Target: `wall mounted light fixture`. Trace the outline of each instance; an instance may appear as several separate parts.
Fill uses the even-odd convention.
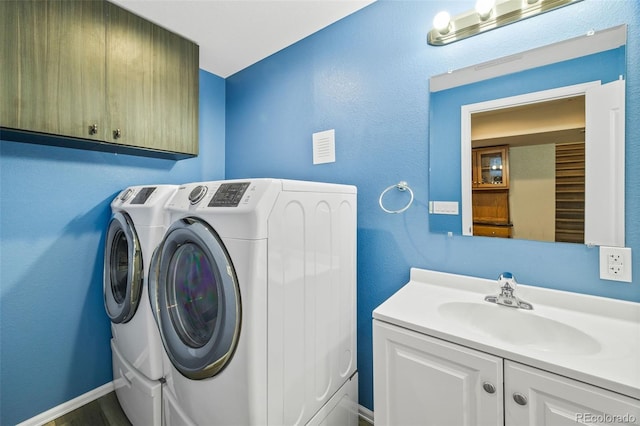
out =
[[[474,10],[452,17],[445,11],[439,13],[434,17],[433,28],[428,34],[427,39],[428,44],[438,46],[450,43],[524,19],[568,5],[583,0],[478,0]]]

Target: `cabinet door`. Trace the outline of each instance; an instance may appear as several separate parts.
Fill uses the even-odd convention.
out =
[[[484,236],[504,238],[511,238],[512,226],[487,225],[481,224],[473,224],[473,236]]]
[[[473,181],[472,186],[476,189],[505,189],[509,188],[508,153],[508,146],[498,146],[500,147],[479,148],[473,149]]]
[[[105,92],[105,59],[104,55],[105,35],[103,20],[104,3],[93,1],[54,0],[28,0],[10,1],[2,0],[0,4],[0,76],[0,92],[2,96],[0,115],[0,126],[10,128],[75,137],[100,140],[104,137],[102,122]],[[97,124],[98,133],[90,133],[91,124]]]
[[[505,361],[505,426],[512,426],[567,426],[601,424],[625,424],[640,425],[640,401],[590,385],[510,361]]]
[[[473,218],[474,224],[481,222],[485,224],[496,224],[507,225],[510,223],[509,202],[509,190],[503,190],[489,191],[487,190],[473,190],[472,197]]]
[[[374,405],[376,426],[438,426],[453,425],[458,426],[503,425],[502,359],[378,321],[374,319],[373,332],[374,356]]]
[[[197,154],[198,141],[198,47],[194,43],[159,27],[113,4],[107,4],[107,113],[111,128],[106,141],[132,146],[184,153]]]

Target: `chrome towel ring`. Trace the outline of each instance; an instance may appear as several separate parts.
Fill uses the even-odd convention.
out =
[[[387,213],[394,214],[401,213],[408,209],[411,205],[414,199],[414,193],[408,185],[406,181],[400,181],[398,184],[392,185],[385,189],[381,194],[379,198],[379,204],[382,210]],[[402,192],[409,191],[410,197],[409,201],[403,208],[396,210],[390,210],[384,207],[383,202],[383,198],[385,194],[393,188],[395,188]]]

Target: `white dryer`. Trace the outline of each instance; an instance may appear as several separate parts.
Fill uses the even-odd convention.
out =
[[[121,192],[111,203],[112,215],[107,231],[105,243],[103,284],[105,309],[111,321],[112,337],[111,341],[113,373],[117,397],[126,415],[134,425],[161,425],[161,391],[163,376],[163,348],[150,306],[147,292],[148,266],[154,250],[162,239],[170,218],[164,209],[165,202],[178,190],[178,185],[149,185],[130,187]]]
[[[150,298],[165,349],[166,386],[162,392],[165,425],[263,425],[326,424],[357,425],[356,314],[356,190],[355,186],[274,179],[248,179],[197,183],[182,185],[166,205],[172,221],[152,260],[149,284]]]

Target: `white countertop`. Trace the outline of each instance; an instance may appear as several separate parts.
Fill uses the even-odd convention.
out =
[[[640,304],[632,302],[541,288],[519,284],[516,291],[518,297],[534,306],[533,312],[495,305],[483,300],[485,296],[499,293],[498,281],[412,268],[410,281],[386,301],[373,311],[373,318],[421,333],[538,368],[629,396],[640,399]],[[509,343],[473,326],[444,315],[442,306],[450,302],[483,304],[509,310],[508,315],[536,315],[560,323],[587,335],[593,344],[588,351],[571,350],[571,342],[566,343],[567,350],[553,350],[534,345]]]

